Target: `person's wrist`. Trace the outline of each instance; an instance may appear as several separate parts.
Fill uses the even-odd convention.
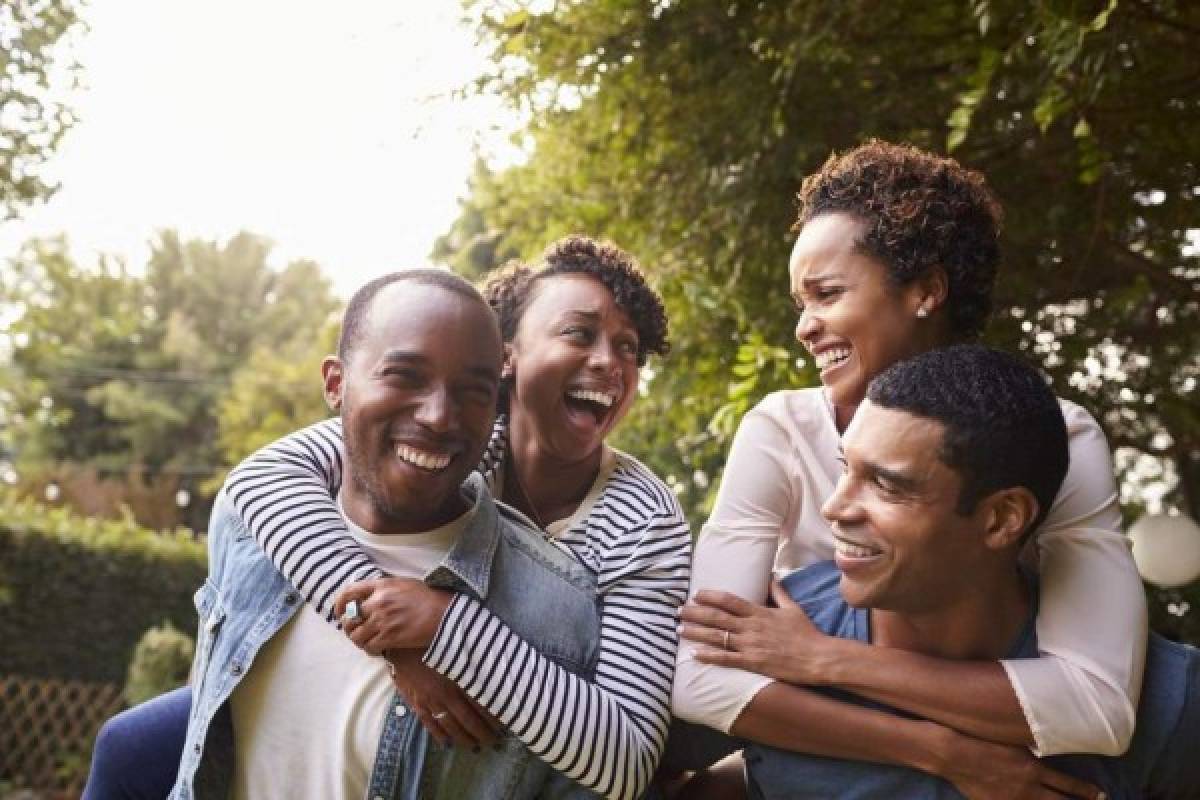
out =
[[[990,770],[994,770],[1008,748],[963,734],[949,727],[930,722],[935,729],[929,732],[926,742],[931,749],[927,758],[929,766],[925,771],[957,786],[964,779],[975,778]]]
[[[437,609],[437,620],[439,624],[447,612],[455,596],[453,592],[437,588],[434,592],[436,598],[435,605]]]
[[[845,646],[854,642],[836,637],[821,635],[807,645],[805,660],[807,664],[806,673],[795,682],[811,686],[835,686],[840,684],[845,677],[847,668],[854,663],[854,648]]]
[[[429,648],[436,638],[439,631],[454,599],[455,593],[435,588],[431,593],[426,621],[422,632],[423,648]]]
[[[909,766],[931,775],[953,782],[953,778],[961,767],[967,755],[966,741],[964,737],[948,727],[930,721],[918,721],[920,734],[911,738],[914,748]]]

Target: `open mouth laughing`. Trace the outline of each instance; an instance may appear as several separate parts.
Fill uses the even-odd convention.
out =
[[[612,390],[600,390],[576,387],[568,390],[565,395],[565,403],[570,410],[589,414],[597,426],[602,424],[608,416],[617,401],[618,393]]]

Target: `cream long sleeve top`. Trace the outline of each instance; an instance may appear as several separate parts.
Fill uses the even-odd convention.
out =
[[[1115,755],[1125,751],[1132,735],[1141,683],[1147,627],[1145,597],[1121,524],[1109,450],[1104,435],[1088,412],[1069,401],[1060,400],[1069,435],[1070,470],[1045,522],[1022,555],[1040,572],[1042,598],[1036,625],[1041,658],[1001,662],[1013,686],[1034,737],[1036,756],[1081,752]],[[745,416],[735,437],[713,512],[698,541],[694,557],[691,596],[702,589],[725,590],[757,603],[766,602],[771,577],[833,556],[833,531],[819,511],[840,477],[839,434],[822,388],[774,392]],[[679,648],[671,710],[681,718],[728,731],[753,696],[774,679],[753,673],[698,663],[687,646]]]

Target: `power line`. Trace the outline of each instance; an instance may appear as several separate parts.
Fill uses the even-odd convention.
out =
[[[203,384],[228,384],[230,380],[228,374],[214,371],[197,371],[163,370],[110,367],[67,367],[57,366],[30,373],[40,376],[56,375],[72,377],[106,379],[128,379],[141,382]]]

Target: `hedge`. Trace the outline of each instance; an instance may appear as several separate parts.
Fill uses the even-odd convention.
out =
[[[196,621],[192,597],[206,575],[206,546],[186,531],[156,532],[139,527],[128,515],[119,521],[85,518],[60,508],[50,508],[0,491],[0,674],[95,681],[123,684],[133,648],[147,629],[168,621],[181,631],[194,632]]]

